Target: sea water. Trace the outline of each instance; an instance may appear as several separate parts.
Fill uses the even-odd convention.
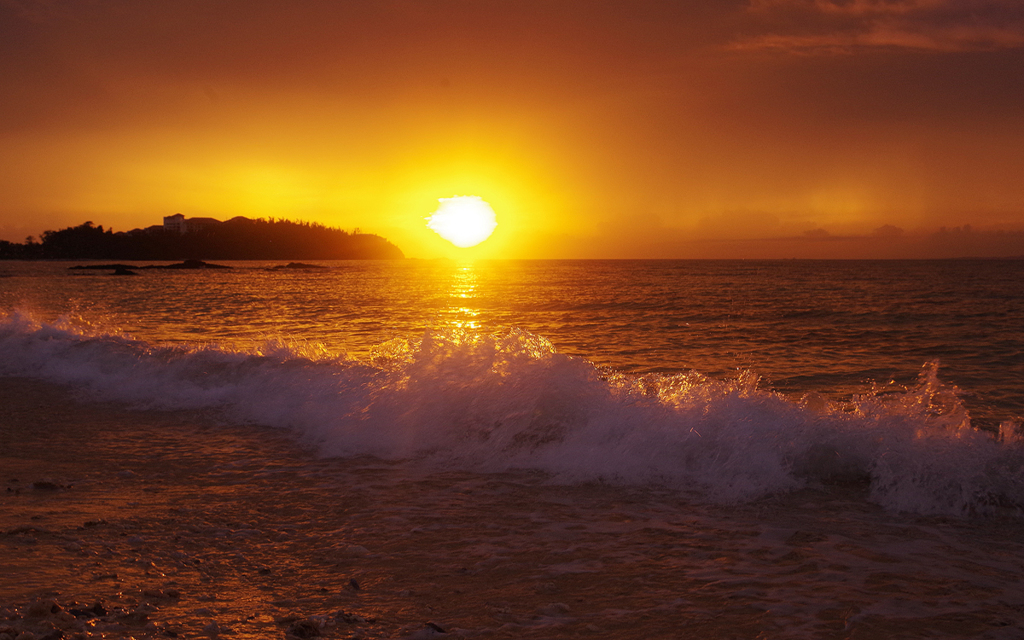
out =
[[[912,511],[965,513],[990,508],[985,500],[1023,504],[1024,496],[1013,477],[1003,478],[990,466],[1011,452],[1024,404],[1024,261],[866,262],[791,261],[761,262],[674,261],[428,262],[331,262],[326,269],[270,269],[263,263],[231,263],[231,270],[145,271],[136,278],[68,268],[68,263],[0,263],[2,374],[35,376],[85,389],[95,397],[161,408],[218,408],[238,420],[292,429],[330,455],[429,456],[445,450],[444,466],[458,463],[481,469],[536,468],[570,477],[705,486],[710,495],[743,499],[804,485],[817,474],[879,476],[905,469],[904,459],[932,467],[937,479],[964,475],[964,495],[920,495],[914,505],[898,479],[875,486],[875,498]],[[835,451],[836,465],[815,466],[825,450]],[[711,463],[710,451],[727,452],[732,464]]]
[[[540,592],[570,575],[650,583],[675,570],[687,572],[690,589],[731,589],[764,625],[751,627],[749,617],[722,623],[694,595],[623,593],[622,611],[684,612],[646,637],[667,636],[689,624],[724,638],[729,626],[775,637],[871,637],[871,628],[907,635],[905,624],[925,624],[923,635],[1010,637],[1024,615],[1024,594],[1013,576],[1024,570],[1018,520],[1024,507],[1024,261],[426,261],[320,263],[326,268],[276,268],[270,263],[238,262],[223,270],[144,270],[137,276],[111,276],[103,270],[71,270],[68,263],[0,263],[0,376],[58,383],[81,400],[115,402],[126,410],[195,411],[228,429],[274,430],[316,455],[309,468],[396,474],[377,499],[397,509],[391,520],[378,522],[372,536],[397,539],[415,528],[401,509],[409,494],[472,531],[464,548],[482,572],[513,554],[554,554],[552,545],[577,550],[537,568]],[[537,625],[519,624],[507,633],[551,633],[550,624],[598,635],[627,613],[569,614],[570,604],[555,602]],[[451,487],[463,487],[515,518],[533,519],[540,534],[508,533],[500,545],[482,532],[501,525],[492,510],[475,522]],[[936,594],[903,578],[916,573],[972,592]],[[637,575],[619,569],[606,553],[648,566]],[[838,601],[849,603],[839,626],[823,612]],[[602,532],[623,534],[625,541],[601,547]],[[943,564],[946,552],[962,558],[953,570]],[[664,555],[676,543],[690,560]],[[608,637],[630,637],[626,627]]]

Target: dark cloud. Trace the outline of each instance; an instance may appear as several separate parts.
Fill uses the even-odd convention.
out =
[[[1014,0],[751,0],[747,13],[758,24],[768,28],[759,34],[753,30],[733,43],[732,48],[739,50],[773,50],[804,54],[847,53],[877,49],[898,49],[941,52],[987,51],[1024,48],[1024,3]]]

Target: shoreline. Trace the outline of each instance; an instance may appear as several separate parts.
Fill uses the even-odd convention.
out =
[[[30,631],[37,639],[62,637],[209,637],[227,633],[238,638],[276,636],[293,627],[301,633],[312,614],[317,625],[357,627],[374,616],[360,616],[360,594],[353,588],[369,553],[352,553],[341,575],[338,562],[302,567],[306,558],[287,557],[301,542],[301,523],[276,522],[270,526],[258,511],[269,505],[281,519],[302,511],[317,473],[301,478],[291,468],[307,462],[302,451],[270,431],[219,425],[201,413],[136,411],[111,403],[82,403],[69,390],[47,383],[18,378],[0,378],[0,466],[4,466],[0,524],[0,633]],[[262,492],[283,487],[291,501]],[[255,480],[261,474],[273,481]]]
[[[1024,622],[1024,601],[1017,577],[1024,568],[1024,546],[1016,521],[962,521],[894,516],[844,491],[804,491],[746,504],[712,506],[692,504],[672,492],[598,484],[554,485],[536,473],[479,474],[418,469],[412,464],[376,459],[319,459],[283,432],[260,426],[222,424],[206,413],[142,411],[111,403],[82,402],[68,389],[32,379],[0,377],[0,589],[0,637],[30,631],[28,638],[170,637],[481,638],[724,638],[1015,637]]]

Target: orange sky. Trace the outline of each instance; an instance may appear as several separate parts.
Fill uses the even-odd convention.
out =
[[[119,231],[158,223],[163,215],[285,217],[380,233],[412,257],[462,256],[523,258],[716,257],[920,257],[954,255],[1024,255],[1024,5],[1017,0],[900,0],[584,1],[412,0],[341,2],[0,0],[0,239],[14,240],[90,220]],[[423,224],[441,196],[479,195],[493,205],[500,223],[493,237],[475,249],[456,250]]]

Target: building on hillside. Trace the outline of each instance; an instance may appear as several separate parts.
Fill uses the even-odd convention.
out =
[[[163,229],[181,234],[188,232],[194,232],[206,228],[222,224],[221,221],[213,218],[203,217],[186,218],[183,214],[179,213],[170,216],[163,217]]]
[[[180,233],[185,233],[185,215],[178,213],[171,216],[165,216],[163,219],[163,227],[165,230]]]

